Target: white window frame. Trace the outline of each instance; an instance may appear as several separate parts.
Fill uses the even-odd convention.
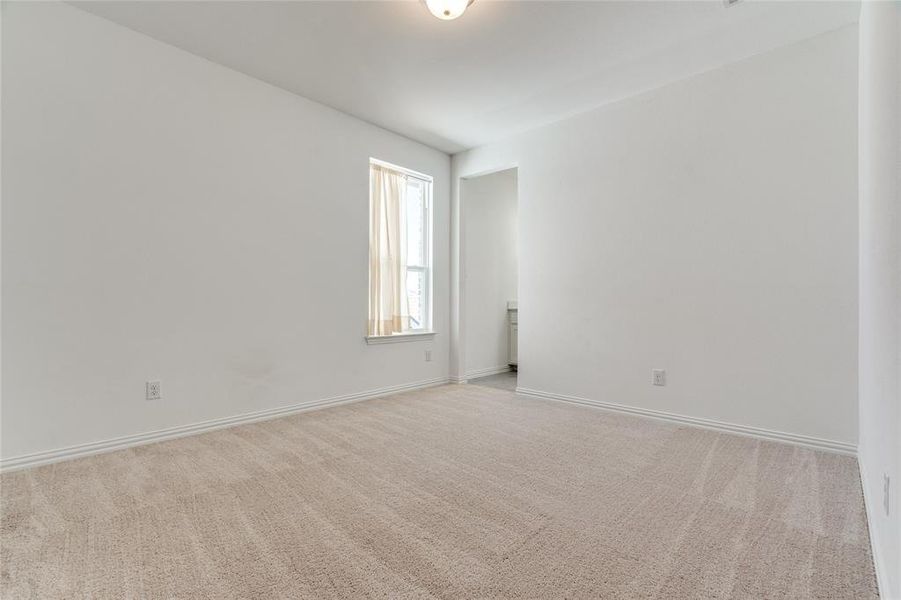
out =
[[[404,174],[409,178],[415,179],[424,183],[423,214],[423,240],[425,265],[407,266],[407,272],[425,272],[424,302],[425,320],[422,329],[410,329],[400,333],[382,336],[366,336],[367,344],[379,344],[432,339],[436,333],[433,328],[433,289],[434,269],[432,240],[433,236],[433,177],[422,173],[374,158],[370,158],[370,165],[378,165]]]
[[[432,306],[431,302],[432,292],[432,268],[431,227],[432,223],[431,214],[431,193],[432,183],[430,179],[426,179],[420,176],[408,174],[408,178],[415,179],[425,184],[423,188],[423,243],[424,265],[407,265],[406,269],[408,273],[413,272],[425,274],[424,297],[424,322],[421,328],[408,330],[403,333],[432,332]]]

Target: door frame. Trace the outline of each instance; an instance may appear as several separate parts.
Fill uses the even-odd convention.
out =
[[[451,192],[451,254],[450,275],[451,279],[450,318],[450,353],[449,378],[452,383],[466,383],[465,320],[466,293],[465,274],[465,200],[463,192],[463,181],[469,180],[507,170],[517,169],[517,229],[519,233],[519,208],[520,204],[519,183],[519,166],[518,162],[502,163],[486,168],[479,168],[471,170],[460,169],[455,160],[452,165]]]

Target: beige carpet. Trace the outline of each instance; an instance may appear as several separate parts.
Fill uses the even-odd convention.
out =
[[[21,598],[768,598],[872,598],[875,589],[857,468],[853,458],[524,397],[502,390],[473,386],[445,386],[2,475],[2,599]]]

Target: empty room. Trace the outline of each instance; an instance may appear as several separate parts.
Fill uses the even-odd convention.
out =
[[[901,1],[752,0],[614,1],[514,0],[0,0],[0,599],[901,599]]]

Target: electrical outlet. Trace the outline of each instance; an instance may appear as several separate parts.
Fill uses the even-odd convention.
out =
[[[147,400],[157,400],[161,398],[161,382],[157,380],[158,381],[147,381],[145,384],[145,394]]]
[[[890,516],[890,477],[886,474],[884,474],[884,508],[886,516]]]
[[[666,371],[662,369],[652,369],[652,381],[653,385],[658,386],[666,386]]]
[[[425,361],[427,362],[431,362],[432,360],[432,351],[430,350],[425,350]]]

